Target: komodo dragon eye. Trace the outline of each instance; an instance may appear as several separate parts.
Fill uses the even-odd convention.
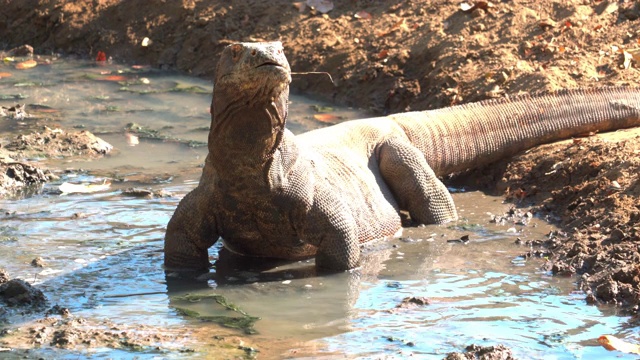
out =
[[[240,57],[242,50],[242,45],[238,44],[235,44],[231,46],[232,56],[233,61],[238,61]]]

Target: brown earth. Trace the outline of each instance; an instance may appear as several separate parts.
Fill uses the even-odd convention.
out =
[[[335,1],[334,9],[325,14],[292,1],[206,1],[198,0],[137,2],[120,0],[0,0],[0,32],[5,50],[27,43],[34,46],[36,54],[62,53],[94,58],[103,50],[113,61],[151,65],[211,78],[220,50],[233,41],[282,40],[294,72],[326,71],[332,75],[335,85],[321,75],[295,75],[291,89],[333,101],[382,113],[429,109],[515,93],[611,85],[640,85],[640,1],[619,0],[519,1],[453,1],[443,0]],[[640,130],[633,130],[578,139],[540,147],[514,158],[467,175],[466,181],[505,195],[518,205],[533,205],[538,214],[558,222],[566,234],[548,240],[549,269],[558,275],[579,274],[589,303],[617,303],[636,312],[640,303],[640,200]],[[151,40],[149,46],[141,46],[145,36]]]

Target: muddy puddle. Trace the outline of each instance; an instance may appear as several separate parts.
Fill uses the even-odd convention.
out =
[[[215,245],[209,256],[219,260],[215,270],[186,279],[174,273],[165,273],[161,267],[164,229],[179,200],[197,184],[206,150],[211,82],[149,69],[115,65],[98,66],[78,60],[58,60],[21,72],[6,65],[0,69],[12,75],[0,79],[0,106],[24,103],[33,118],[0,120],[0,130],[5,138],[38,126],[88,129],[115,146],[115,153],[99,160],[42,160],[48,167],[57,169],[58,181],[46,185],[38,194],[22,199],[0,200],[0,265],[11,277],[24,279],[43,291],[48,300],[47,310],[56,305],[69,311],[54,311],[43,321],[44,312],[22,312],[7,308],[0,322],[0,357],[73,358],[362,358],[442,358],[471,344],[509,346],[517,358],[574,359],[604,358],[613,355],[598,345],[597,338],[607,333],[635,342],[637,329],[627,325],[628,318],[616,316],[615,308],[586,306],[583,293],[575,292],[575,278],[553,277],[539,269],[544,260],[523,258],[529,247],[514,242],[544,239],[554,228],[535,218],[519,223],[492,220],[510,210],[500,199],[473,192],[458,192],[453,195],[463,220],[449,227],[431,226],[405,229],[403,237],[367,246],[365,266],[356,271],[328,276],[316,275],[311,261],[285,264],[263,263],[235,258]],[[294,95],[290,108],[290,128],[298,133],[338,120],[367,116],[351,109],[339,109]],[[101,184],[111,182],[110,188],[91,194],[60,194],[59,187],[63,182]],[[125,191],[132,187],[150,189],[156,196]],[[319,111],[329,114],[316,118]]]

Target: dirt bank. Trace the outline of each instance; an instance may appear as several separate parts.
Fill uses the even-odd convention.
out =
[[[335,1],[333,10],[325,14],[290,1],[168,1],[136,2],[117,0],[79,1],[29,0],[3,2],[0,8],[0,29],[6,49],[26,43],[33,45],[38,53],[60,52],[94,58],[100,50],[116,61],[147,64],[210,77],[219,53],[230,41],[282,40],[294,71],[328,71],[336,82],[335,86],[319,75],[294,76],[293,89],[381,113],[428,109],[513,93],[609,85],[640,84],[640,3],[636,1],[549,1],[470,2],[462,5],[457,1]],[[534,203],[541,214],[551,214],[567,231],[567,239],[550,244],[550,269],[559,274],[581,274],[589,302],[613,302],[636,306],[640,298],[640,271],[638,267],[640,181],[638,177],[638,131],[621,133],[620,137],[592,137],[539,148],[475,174],[487,184],[495,184],[516,203]]]

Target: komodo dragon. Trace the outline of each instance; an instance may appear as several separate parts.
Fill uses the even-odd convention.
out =
[[[361,243],[396,234],[401,228],[400,210],[407,210],[414,222],[442,224],[457,219],[456,209],[449,193],[438,177],[487,164],[538,145],[594,131],[600,132],[640,125],[640,88],[628,87],[562,91],[540,96],[518,96],[429,111],[403,113],[384,117],[350,121],[295,136],[285,126],[287,118],[290,68],[279,42],[267,43],[235,43],[224,49],[216,69],[211,109],[212,119],[208,142],[208,153],[199,185],[182,199],[168,225],[165,240],[165,267],[169,269],[197,269],[209,267],[208,249],[221,237],[229,250],[243,255],[296,260],[315,256],[316,267],[333,271],[355,268],[359,265]]]

